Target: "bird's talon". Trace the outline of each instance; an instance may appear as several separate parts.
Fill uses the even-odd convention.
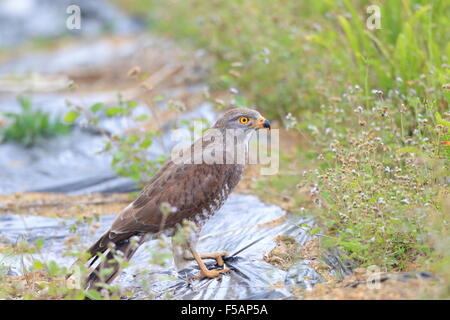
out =
[[[228,268],[223,268],[225,269],[215,270],[209,270],[205,272],[201,271],[197,277],[198,279],[209,278],[216,278],[221,277],[222,274],[225,273],[229,272],[231,270]]]
[[[209,253],[199,254],[200,258],[203,260],[211,259],[216,260],[216,263],[218,267],[223,267],[224,265],[224,257],[230,256],[228,255],[230,254],[226,251],[218,251],[220,252],[215,252]],[[191,257],[187,256],[189,257],[184,257],[184,259],[189,260],[195,260],[194,257]]]

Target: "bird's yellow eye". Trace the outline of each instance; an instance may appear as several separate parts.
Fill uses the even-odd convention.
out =
[[[245,125],[246,124],[251,120],[247,117],[243,116],[239,118],[239,121],[240,123]]]

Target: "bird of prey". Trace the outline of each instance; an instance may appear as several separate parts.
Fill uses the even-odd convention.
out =
[[[183,221],[189,221],[197,227],[179,247],[175,247],[172,239],[175,265],[178,267],[180,261],[186,258],[186,252],[191,254],[190,260],[195,260],[200,269],[200,277],[214,278],[230,270],[224,267],[223,256],[227,255],[226,251],[199,255],[195,249],[195,243],[201,228],[208,219],[217,212],[241,178],[245,163],[236,159],[248,152],[248,143],[252,133],[261,128],[270,128],[270,123],[255,110],[244,108],[236,108],[228,111],[207,131],[189,147],[183,150],[184,155],[193,155],[194,161],[175,161],[173,158],[167,161],[151,179],[135,200],[124,209],[116,218],[109,229],[87,250],[90,257],[87,265],[92,269],[84,284],[85,289],[99,290],[98,282],[111,283],[120,272],[120,264],[115,257],[118,252],[124,261],[128,261],[143,242],[163,233],[172,237]],[[216,259],[219,269],[209,270],[202,259]],[[172,209],[168,215],[161,209],[163,205],[167,205]],[[243,151],[237,151],[235,147],[244,146]],[[231,140],[224,138],[230,136],[230,132],[234,133]],[[100,270],[108,271],[105,276]]]

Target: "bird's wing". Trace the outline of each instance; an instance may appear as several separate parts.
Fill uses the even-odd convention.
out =
[[[163,166],[139,195],[137,199],[121,212],[112,225],[110,239],[115,236],[133,233],[146,232],[154,233],[181,222],[185,218],[189,218],[207,205],[212,200],[223,185],[226,174],[223,166],[200,164],[195,165],[177,164],[169,162]],[[165,203],[171,205],[175,211],[171,213],[163,220],[163,215],[161,212],[161,205]]]

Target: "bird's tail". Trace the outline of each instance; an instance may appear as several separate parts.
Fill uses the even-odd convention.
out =
[[[88,262],[88,266],[91,270],[86,279],[84,285],[84,289],[93,289],[99,291],[102,289],[101,284],[109,284],[116,278],[120,271],[123,263],[130,260],[139,247],[143,242],[145,236],[137,235],[136,241],[130,241],[134,234],[126,235],[122,236],[118,239],[110,240],[110,232],[108,231],[95,243],[88,249],[88,253],[92,257]]]

